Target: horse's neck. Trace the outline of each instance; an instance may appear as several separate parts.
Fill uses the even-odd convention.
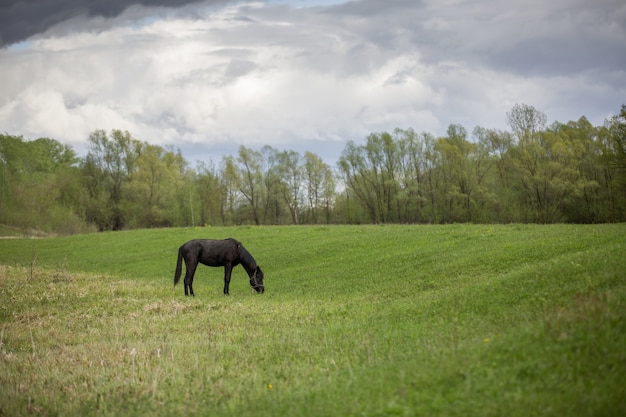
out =
[[[252,256],[245,248],[241,247],[240,250],[240,262],[250,277],[254,274],[257,268],[256,262]]]

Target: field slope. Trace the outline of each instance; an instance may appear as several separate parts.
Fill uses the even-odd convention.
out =
[[[255,227],[147,230],[40,239],[0,239],[0,415],[203,416],[439,416],[626,416],[626,240],[626,225],[450,225],[420,226]],[[223,269],[199,267],[194,284],[195,298],[184,298],[182,286],[172,287],[177,248],[190,238],[232,238],[240,239],[266,272],[266,294],[252,294],[242,267],[234,269],[230,297],[221,295]]]

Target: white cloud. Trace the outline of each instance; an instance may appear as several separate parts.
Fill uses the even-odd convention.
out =
[[[581,3],[572,11],[565,0],[559,3],[501,6],[499,2],[457,2],[452,6],[437,2],[420,6],[415,2],[389,2],[383,14],[381,2],[365,1],[330,7],[289,7],[283,4],[260,3],[198,8],[194,16],[153,13],[139,6],[110,21],[99,18],[72,23],[79,31],[52,29],[50,33],[64,34],[32,40],[18,48],[0,49],[0,77],[7,81],[0,85],[0,130],[32,138],[47,136],[80,147],[94,129],[124,129],[140,140],[162,145],[171,144],[195,151],[186,157],[196,160],[199,147],[235,153],[238,145],[300,149],[303,142],[318,147],[314,152],[324,153],[321,147],[365,137],[370,132],[409,127],[442,135],[450,123],[461,123],[470,131],[475,125],[505,129],[505,113],[516,103],[529,103],[562,122],[585,114],[595,124],[610,111],[617,111],[626,91],[626,74],[612,47],[624,32],[623,20],[617,19],[595,31],[584,25],[606,15],[606,8],[587,8]],[[589,36],[591,48],[577,35],[582,25]],[[597,58],[598,66],[585,62],[589,56]],[[580,50],[577,56],[569,57],[570,50]],[[90,21],[97,30],[88,31]],[[578,43],[567,41],[572,35]],[[607,45],[607,52],[597,45]]]

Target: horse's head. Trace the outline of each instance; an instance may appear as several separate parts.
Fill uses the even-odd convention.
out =
[[[264,274],[260,267],[257,266],[256,270],[254,272],[250,277],[250,284],[253,289],[258,293],[263,293],[264,291],[264,283],[263,285]]]

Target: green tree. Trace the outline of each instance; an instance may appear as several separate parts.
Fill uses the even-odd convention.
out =
[[[281,179],[282,171],[288,171],[281,168],[281,153],[273,147],[266,145],[260,151],[260,180],[259,195],[262,209],[261,224],[281,224],[286,220],[285,201],[290,201],[290,195]]]
[[[225,181],[221,178],[219,173],[212,164],[199,163],[195,180],[196,185],[194,192],[197,196],[199,203],[199,221],[201,225],[223,225],[228,224],[226,220],[227,194],[225,185]],[[191,195],[188,199],[192,200]],[[194,223],[192,218],[192,224]]]
[[[399,161],[399,176],[398,181],[399,185],[398,202],[400,220],[406,222],[419,222],[423,221],[423,211],[427,200],[425,194],[424,141],[421,136],[412,129],[403,130],[397,129],[393,132],[398,145]]]
[[[611,203],[611,221],[626,221],[626,104],[621,106],[620,113],[612,117],[606,124],[606,129],[603,133],[602,142],[603,154],[602,159],[608,186],[608,196]]]
[[[130,227],[140,228],[165,227],[180,224],[179,212],[184,211],[191,206],[188,195],[181,196],[177,193],[182,187],[186,163],[179,152],[169,151],[157,145],[151,145],[144,142],[137,146],[137,156],[134,162],[134,167],[124,191],[125,208],[125,217]],[[185,225],[190,223],[185,221]]]
[[[507,119],[517,140],[517,146],[511,149],[512,162],[520,190],[521,203],[525,208],[522,220],[542,223],[559,221],[563,220],[560,200],[566,191],[566,182],[561,181],[560,174],[567,175],[569,173],[562,173],[563,167],[558,158],[563,157],[561,147],[555,135],[544,131],[545,124],[547,119],[546,115],[531,106],[523,105],[515,105],[507,115]]]
[[[549,133],[557,137],[551,149],[551,154],[553,167],[562,169],[556,175],[563,183],[560,188],[564,189],[561,203],[564,216],[567,222],[592,223],[602,221],[603,213],[602,190],[604,181],[603,180],[599,162],[600,158],[600,150],[598,138],[598,131],[586,118],[581,117],[577,122],[570,121],[566,124],[556,123],[549,129]]]
[[[339,166],[340,170],[343,175],[343,180],[347,190],[346,198],[348,204],[350,199],[350,195],[354,195],[355,199],[365,208],[369,216],[371,222],[376,223],[380,221],[379,194],[376,179],[376,175],[368,165],[364,147],[358,146],[352,141],[349,141],[346,146],[339,160]]]
[[[240,198],[239,185],[240,181],[239,177],[239,173],[234,156],[225,156],[222,161],[220,171],[220,185],[222,192],[222,198],[223,202],[221,211],[223,224],[228,225],[234,224],[236,221],[236,211],[240,204]]]
[[[242,144],[239,149],[238,156],[236,160],[238,166],[235,172],[238,189],[244,197],[248,204],[254,224],[261,225],[261,217],[263,198],[262,199],[263,181],[263,177],[261,169],[263,165],[263,157],[261,153],[245,147]]]
[[[448,136],[438,140],[437,147],[442,157],[442,167],[444,174],[443,193],[446,197],[445,208],[445,215],[446,221],[461,222],[472,220],[471,208],[472,204],[472,194],[476,186],[475,173],[471,166],[472,162],[469,156],[475,153],[476,145],[468,141],[466,129],[460,125],[450,125],[447,130]]]
[[[324,218],[326,223],[330,223],[332,210],[331,206],[335,198],[335,194],[336,184],[335,177],[330,167],[317,155],[311,152],[304,153],[304,187],[307,193],[308,211],[309,222],[316,224],[320,221],[319,216],[320,208],[324,211]]]
[[[424,217],[430,223],[438,223],[442,221],[441,211],[442,212],[439,201],[444,199],[439,197],[442,180],[441,155],[437,149],[435,137],[431,134],[424,134],[423,139],[423,151],[422,170],[424,178],[424,185],[422,188],[426,188],[427,203],[424,210]]]
[[[36,229],[67,234],[78,232],[86,227],[76,212],[79,211],[80,188],[76,185],[79,177],[76,173],[78,158],[70,147],[50,138],[42,138],[27,142],[20,136],[0,135],[0,221],[9,224],[26,229]]]
[[[301,224],[301,213],[303,204],[304,170],[301,160],[302,158],[300,154],[294,151],[284,151],[277,154],[277,163],[276,170],[279,180],[278,188],[283,200],[288,207],[292,224]]]
[[[508,185],[512,169],[509,155],[509,151],[512,141],[510,133],[477,126],[472,133],[476,141],[476,153],[474,157],[474,167],[477,186],[474,196],[476,210],[472,220],[478,222],[510,222],[515,218],[516,206],[517,201],[510,191]]]
[[[135,169],[135,164],[139,154],[141,143],[132,137],[128,131],[112,130],[110,136],[103,130],[96,130],[88,137],[88,152],[83,165],[85,183],[93,200],[98,202],[90,207],[88,217],[97,223],[100,230],[119,230],[123,228],[125,220],[122,204],[122,188],[130,179]],[[102,193],[103,189],[108,194],[109,200],[105,202]],[[104,207],[99,204],[106,203]]]
[[[367,208],[371,221],[375,223],[382,222],[398,221],[400,210],[399,192],[400,188],[399,182],[401,162],[398,144],[390,133],[385,132],[376,134],[370,134],[366,139],[365,146],[356,146],[353,142],[349,142],[339,161],[339,167],[345,179],[346,184],[351,190],[359,201]]]

